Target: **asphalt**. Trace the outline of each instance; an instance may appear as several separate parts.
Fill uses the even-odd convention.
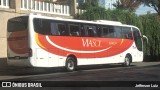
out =
[[[8,67],[7,63],[7,59],[5,58],[0,58],[0,69],[4,69]]]
[[[135,63],[131,63],[131,65],[139,67],[144,67],[149,66],[160,65],[160,61],[158,62],[141,62]],[[7,65],[7,59],[5,58],[0,58],[0,70],[4,70],[8,68],[9,68],[11,67]]]

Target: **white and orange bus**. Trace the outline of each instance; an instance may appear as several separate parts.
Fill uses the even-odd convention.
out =
[[[77,20],[69,19],[65,19],[52,17],[48,17],[39,15],[30,14],[30,15],[16,17],[8,20],[7,33],[8,49],[7,51],[8,55],[8,59],[7,61],[9,65],[20,66],[44,67],[66,67],[67,70],[71,71],[75,70],[77,66],[84,65],[106,64],[115,63],[121,63],[125,66],[129,66],[131,62],[143,62],[143,45],[142,36],[139,29],[135,26],[122,24],[121,22],[109,21],[102,20],[92,21]]]

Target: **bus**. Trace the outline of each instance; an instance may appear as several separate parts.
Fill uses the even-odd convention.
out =
[[[72,71],[76,70],[77,66],[88,65],[108,64],[115,63],[119,63],[125,66],[129,66],[133,62],[143,62],[143,42],[141,33],[139,29],[135,26],[122,24],[121,22],[102,20],[89,21],[81,20],[67,19],[54,17],[50,17],[39,15],[34,14],[30,14],[25,16],[20,16],[9,19],[7,25],[7,61],[8,65],[17,66],[41,67],[65,67],[68,71]]]

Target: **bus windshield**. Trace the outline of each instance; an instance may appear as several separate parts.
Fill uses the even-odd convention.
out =
[[[28,25],[28,17],[26,16],[22,16],[20,17],[16,17],[8,20],[8,22],[7,26],[8,24],[7,28],[8,32],[22,31],[27,29]]]
[[[137,47],[138,50],[140,51],[144,50],[142,48],[142,39],[140,33],[138,29],[133,28],[133,31],[135,43]]]

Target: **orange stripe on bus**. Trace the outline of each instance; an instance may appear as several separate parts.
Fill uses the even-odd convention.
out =
[[[41,43],[39,40],[38,36],[37,32],[35,36],[36,36],[36,41],[39,46],[46,49]]]

